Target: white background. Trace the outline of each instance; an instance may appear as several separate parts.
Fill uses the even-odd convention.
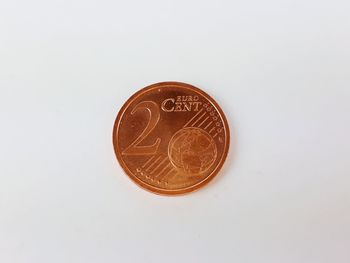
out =
[[[188,1],[91,1],[87,0],[29,1],[4,0],[0,4],[0,262],[8,263],[103,262],[226,262],[253,263],[324,262],[349,263],[350,259],[350,36],[349,1],[296,0]],[[114,156],[111,137],[115,116],[125,100],[140,88],[153,83],[168,80],[188,82],[205,90],[217,100],[227,115],[233,138],[227,162],[215,180],[198,192],[180,197],[165,197],[154,195],[140,189],[125,176]]]

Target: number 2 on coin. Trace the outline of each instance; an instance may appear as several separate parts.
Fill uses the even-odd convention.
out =
[[[155,102],[151,101],[142,101],[136,105],[131,112],[132,116],[136,111],[143,110],[147,110],[149,113],[149,119],[147,124],[145,128],[142,132],[122,153],[124,155],[152,155],[156,153],[160,144],[161,140],[160,138],[157,138],[155,143],[151,145],[145,146],[141,146],[139,145],[153,130],[156,126],[160,118],[160,114],[158,106]]]

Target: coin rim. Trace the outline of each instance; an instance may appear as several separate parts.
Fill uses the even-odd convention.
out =
[[[119,111],[115,120],[113,129],[112,140],[115,154],[118,161],[120,165],[129,178],[139,186],[144,189],[150,192],[161,195],[172,196],[185,194],[190,193],[201,188],[209,183],[218,173],[222,167],[227,157],[230,146],[230,131],[228,123],[226,117],[224,113],[219,105],[212,97],[202,90],[190,84],[185,83],[181,82],[171,81],[167,81],[165,82],[160,82],[146,86],[135,93],[125,102]],[[151,90],[161,88],[167,86],[173,86],[193,90],[198,93],[202,96],[206,98],[215,108],[219,113],[224,125],[225,133],[225,144],[223,153],[221,158],[219,162],[212,172],[205,178],[199,182],[191,186],[179,189],[170,189],[168,190],[150,185],[138,178],[127,166],[122,157],[119,146],[118,140],[118,136],[119,132],[120,122],[125,112],[132,102],[136,99],[141,96],[145,93]]]

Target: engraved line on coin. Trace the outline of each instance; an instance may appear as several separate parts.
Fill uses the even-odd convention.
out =
[[[215,126],[208,132],[210,133],[215,130]]]
[[[207,116],[197,127],[199,128],[200,127],[209,119],[209,116]]]
[[[151,174],[152,174],[159,168],[167,161],[169,161],[169,160],[167,157],[163,159],[150,173]]]
[[[204,131],[205,130],[209,127],[210,127],[210,125],[214,122],[212,121],[204,127]]]
[[[177,174],[177,172],[175,168],[173,168],[167,172],[162,178],[165,178],[173,172],[176,171]],[[169,179],[169,178],[168,177],[168,179]]]
[[[215,133],[212,138],[215,138],[218,134],[219,133]]]
[[[175,177],[178,173],[178,172],[176,169],[174,174],[173,172],[175,171],[171,171],[171,172],[167,174],[168,178],[167,176],[167,180],[169,180]]]
[[[172,168],[174,167],[171,167],[171,163],[168,163],[156,176],[155,174],[155,178],[160,178],[166,174],[164,172],[169,168],[173,169]]]
[[[157,163],[162,157],[163,156],[159,156],[146,170],[147,171],[149,171],[153,166],[157,164]]]
[[[160,181],[169,171],[168,170],[165,174],[165,172],[168,168],[172,168],[169,170],[173,170],[175,168],[173,168],[171,163],[170,163],[162,169],[156,176],[155,174],[155,178],[158,178]]]
[[[205,112],[190,126],[194,126],[208,113]]]
[[[148,160],[147,161],[145,164],[143,164],[142,168],[145,168],[155,157],[155,155],[153,156]]]
[[[197,114],[192,117],[184,126],[184,127],[188,126],[190,122],[194,120],[203,110],[203,107],[201,110],[197,112]]]

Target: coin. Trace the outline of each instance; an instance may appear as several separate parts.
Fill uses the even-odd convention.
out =
[[[217,175],[226,158],[230,143],[230,136],[229,127],[225,115],[219,106],[210,96],[200,89],[188,84],[179,82],[161,82],[146,87],[135,93],[123,106],[119,112],[115,121],[113,133],[113,143],[116,156],[125,173],[137,184],[143,188],[157,194],[172,195],[182,194],[194,191],[206,184]]]

